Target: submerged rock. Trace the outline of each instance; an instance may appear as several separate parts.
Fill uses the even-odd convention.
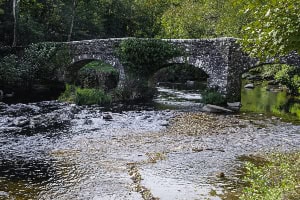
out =
[[[112,120],[113,118],[111,113],[104,113],[103,115],[103,119],[106,120]]]
[[[27,125],[29,125],[29,119],[28,119],[25,117],[18,117],[13,121],[13,125],[17,126],[18,127],[23,127]]]

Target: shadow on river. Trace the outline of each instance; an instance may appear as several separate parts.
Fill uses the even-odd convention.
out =
[[[238,177],[242,174],[240,170],[243,163],[241,157],[263,152],[284,151],[299,151],[300,145],[300,127],[295,124],[283,122],[277,117],[270,117],[266,115],[256,114],[217,115],[198,112],[201,106],[199,100],[201,96],[191,90],[177,90],[178,87],[167,87],[160,84],[159,93],[155,99],[157,106],[134,105],[123,111],[121,105],[117,105],[110,111],[98,106],[79,106],[53,101],[23,104],[0,104],[0,199],[66,199],[150,199],[156,197],[160,199],[238,199],[233,195],[241,182]],[[171,109],[157,109],[162,107]],[[171,95],[171,99],[166,98]]]

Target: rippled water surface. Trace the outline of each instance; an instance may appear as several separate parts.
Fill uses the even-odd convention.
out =
[[[300,150],[300,127],[289,123],[282,122],[277,118],[270,118],[260,115],[225,115],[215,116],[216,120],[238,124],[225,126],[220,133],[216,133],[212,130],[207,130],[207,134],[195,135],[167,131],[171,120],[176,116],[186,112],[178,110],[156,110],[150,107],[135,107],[126,111],[119,110],[106,112],[103,108],[96,106],[85,107],[51,101],[27,104],[0,105],[0,199],[124,199],[143,199],[141,190],[136,189],[137,185],[147,188],[153,196],[162,199],[221,199],[221,195],[225,192],[224,188],[235,188],[234,183],[238,183],[237,177],[240,172],[236,171],[242,164],[239,156],[263,152]],[[139,172],[131,172],[130,165],[135,165]],[[188,106],[190,112],[191,105],[199,106],[198,102],[193,101]],[[138,175],[142,176],[140,182],[135,179]],[[186,97],[195,100],[194,94]],[[221,172],[225,174],[225,178],[218,176]],[[194,114],[187,114],[187,118],[192,118]],[[185,92],[176,92],[182,97]],[[171,92],[166,88],[160,88],[166,92]]]

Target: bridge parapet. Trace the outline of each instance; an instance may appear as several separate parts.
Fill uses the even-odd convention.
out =
[[[256,66],[266,64],[265,62],[261,62],[259,59],[251,58],[241,50],[240,46],[235,38],[217,38],[213,39],[162,39],[184,49],[186,53],[185,57],[181,57],[175,58],[170,61],[172,63],[183,63],[183,62],[201,69],[209,76],[208,81],[208,86],[216,88],[231,101],[240,101],[241,85],[241,77],[244,72]],[[128,38],[113,38],[109,39],[100,39],[79,41],[75,41],[66,43],[70,48],[70,53],[72,60],[69,71],[72,72],[77,72],[82,65],[83,62],[87,62],[91,60],[101,60],[115,67],[120,73],[120,81],[124,80],[125,76],[124,68],[115,53],[115,49],[119,46],[122,41],[130,39]],[[300,66],[300,56],[294,52],[287,56],[280,58],[281,63],[291,64],[293,65]],[[270,59],[268,63],[272,63]]]

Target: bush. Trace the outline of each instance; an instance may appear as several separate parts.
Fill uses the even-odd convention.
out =
[[[295,95],[299,95],[300,93],[300,75],[299,77],[300,72],[300,68],[295,67],[283,64],[277,64],[273,65],[267,65],[250,70],[250,72],[254,73],[258,73],[261,74],[262,78],[267,79],[274,79],[280,83],[287,86],[291,94]]]
[[[83,88],[77,87],[73,85],[66,85],[66,89],[65,91],[59,98],[60,101],[64,101],[78,104],[79,105],[90,105],[94,104],[103,105],[109,104],[113,101],[112,100],[111,96],[106,94],[103,90],[99,89]]]
[[[295,95],[299,95],[300,93],[300,75],[299,77],[300,72],[300,68],[293,67],[286,65],[282,65],[281,69],[275,74],[275,80],[276,80],[283,84],[287,86],[290,91],[291,94]]]
[[[64,92],[59,96],[58,100],[61,101],[73,103],[75,103],[76,93],[76,86],[72,85],[66,84],[66,88]]]
[[[227,101],[226,102],[226,98],[223,95],[218,92],[214,90],[207,90],[202,94],[202,98],[201,102],[205,104],[223,105],[225,105]]]
[[[105,93],[103,90],[99,89],[82,88],[78,88],[76,89],[75,98],[75,103],[79,105],[89,105],[96,104],[101,105],[110,104],[112,100],[110,96],[105,94]]]
[[[125,40],[121,43],[119,48],[117,49],[117,53],[120,58],[124,66],[126,71],[132,74],[136,74],[137,76],[149,78],[151,76],[165,65],[167,64],[167,61],[175,57],[184,56],[184,51],[178,48],[174,45],[162,40],[154,39],[128,39],[130,40]]]
[[[18,57],[12,54],[4,57],[0,63],[0,76],[1,83],[7,87],[11,87],[20,86],[25,89],[25,88],[29,89],[33,82],[37,81],[43,81],[47,82],[58,78],[56,72],[69,62],[69,57],[67,47],[53,43],[41,43],[37,44],[32,44],[27,48],[26,48],[23,57]]]
[[[19,65],[18,63],[17,56],[13,55],[11,55],[4,57],[0,62],[0,85],[2,85],[8,87],[16,85],[22,81],[22,70]]]

